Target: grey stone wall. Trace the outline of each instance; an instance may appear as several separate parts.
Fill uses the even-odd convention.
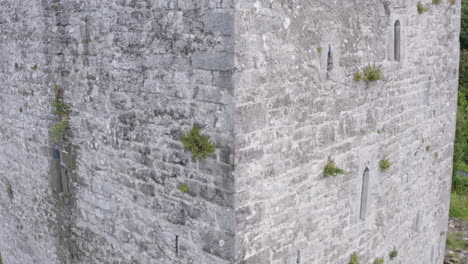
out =
[[[234,256],[233,163],[233,114],[231,72],[233,65],[232,4],[227,1],[17,1],[3,1],[0,21],[2,62],[1,67],[1,135],[0,166],[1,188],[0,202],[2,211],[0,249],[4,263],[225,263]],[[203,127],[203,133],[210,135],[217,148],[216,156],[203,163],[196,161],[183,148],[178,136],[196,123]],[[71,107],[70,127],[59,145],[50,144],[48,131],[57,119],[51,112],[55,84],[64,89],[64,97]],[[15,198],[9,199],[6,192],[8,183],[12,185]],[[58,149],[60,154],[58,161],[52,158],[52,149]],[[179,185],[187,183],[188,193],[180,192]]]
[[[347,263],[352,252],[358,252],[364,264],[387,254],[395,247],[400,252],[396,263],[442,263],[448,207],[456,106],[460,4],[433,6],[425,0],[430,12],[418,15],[415,1],[310,1],[150,0],[84,1],[74,0],[34,1],[3,0],[0,10],[0,198],[0,252],[5,264],[54,263],[260,263]],[[200,124],[218,148],[215,157],[199,163],[184,149],[178,137],[194,124]],[[65,101],[71,106],[70,127],[57,145],[50,142],[51,128],[58,118],[51,112],[55,85],[63,89]],[[373,62],[382,69],[385,79],[368,85],[352,81],[353,73]],[[363,174],[367,167],[370,172],[365,220],[359,220]],[[393,60],[393,25],[397,19],[401,22],[401,62]],[[325,179],[322,173],[329,155],[348,174]],[[378,161],[387,155],[394,164],[387,173],[378,172]],[[180,184],[188,184],[188,193],[179,191]]]
[[[236,215],[237,222],[236,257],[240,263],[347,263],[352,253],[357,251],[363,263],[371,263],[377,257],[384,257],[387,264],[390,251],[395,247],[398,251],[397,263],[442,263],[448,210],[457,90],[459,8],[459,0],[453,7],[446,1],[437,6],[428,1],[421,2],[431,10],[419,16],[416,9],[417,1],[240,1],[236,6],[236,55],[238,70],[235,74],[236,108]],[[367,65],[374,64],[382,69],[385,79],[369,85],[353,81],[353,74]],[[396,20],[401,22],[401,62],[393,61],[393,27]],[[363,176],[366,166],[369,170],[369,182],[365,220],[359,218]],[[330,155],[338,166],[347,171],[345,175],[325,178],[323,172]],[[387,155],[393,164],[386,173],[378,171],[378,162]]]
[[[43,66],[52,61],[52,55],[48,51],[44,42],[49,22],[49,12],[44,10],[41,1],[13,1],[5,0],[0,3],[0,76],[1,80],[0,97],[0,251],[4,263],[59,263],[58,249],[59,245],[56,206],[48,180],[49,166],[49,151],[46,144],[50,114],[48,85],[51,66]]]

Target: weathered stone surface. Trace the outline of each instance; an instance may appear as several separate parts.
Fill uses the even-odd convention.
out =
[[[0,252],[6,264],[97,263],[228,263],[234,256],[234,188],[232,170],[233,131],[226,118],[233,110],[232,100],[233,38],[233,4],[212,1],[83,1],[69,0],[47,1],[5,1],[1,3],[0,20],[1,83],[0,96],[0,186],[0,207],[4,213],[0,214]],[[64,98],[71,105],[70,128],[60,149],[62,163],[52,162],[48,131],[55,119],[49,106],[54,97],[54,83],[64,89]],[[210,168],[203,169],[183,148],[179,138],[194,123],[201,123],[204,131],[222,151],[220,158],[210,163]],[[62,175],[70,188],[70,193],[53,193],[49,180],[55,175],[55,185]],[[8,183],[12,186],[14,197],[11,201],[6,194]],[[178,189],[185,182],[189,190],[186,195]],[[176,235],[180,245],[176,250]]]
[[[370,263],[377,257],[384,257],[389,263],[388,254],[395,246],[398,250],[397,263],[443,263],[445,241],[439,234],[446,229],[450,180],[457,91],[459,1],[453,6],[444,1],[442,5],[432,5],[430,1],[420,1],[431,10],[419,16],[414,1],[241,1],[236,5],[236,70],[234,74],[236,113],[235,139],[236,143],[236,201],[237,233],[236,256],[239,263],[348,263],[351,253],[358,252],[362,263]],[[353,74],[367,65],[374,64],[382,69],[385,79],[368,85],[353,81]],[[363,174],[367,166],[370,170],[365,220],[359,220]],[[329,155],[347,174],[324,179],[322,173]],[[393,59],[394,27],[396,20],[400,21],[401,45],[399,63]],[[385,173],[379,171],[378,162],[387,155],[394,165]],[[421,215],[418,233],[414,227],[419,211]],[[327,60],[331,48],[331,61]]]
[[[30,0],[2,0],[0,12],[0,237],[0,253],[5,264],[106,263],[201,263],[205,264],[242,263],[347,263],[352,252],[358,252],[363,263],[388,254],[394,247],[400,252],[397,261],[404,263],[442,263],[444,243],[440,233],[446,229],[456,108],[460,0],[453,7],[447,2],[431,7],[429,12],[419,15],[413,1],[342,1],[154,0],[83,1],[73,0],[36,1]],[[189,130],[196,122],[217,146],[216,155],[203,162],[193,159],[180,143],[180,134]],[[63,96],[71,108],[69,129],[58,145],[49,144],[50,128],[57,119],[51,112],[55,83],[64,90]],[[385,79],[368,85],[353,81],[353,73],[373,63],[382,68]],[[359,219],[363,173],[367,166],[370,170],[365,220]],[[322,173],[329,156],[348,174],[324,179]],[[401,46],[400,62],[394,61],[394,23],[400,21]],[[387,155],[393,164],[387,173],[378,172],[378,161]],[[187,193],[179,189],[182,183],[187,185]],[[51,155],[51,148],[57,148],[59,155]]]
[[[192,64],[195,69],[213,70],[218,71],[228,71],[233,69],[233,54],[221,53],[198,52],[193,54],[192,60]]]

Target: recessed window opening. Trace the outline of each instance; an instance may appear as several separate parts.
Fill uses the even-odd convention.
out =
[[[416,217],[415,230],[417,232],[421,231],[420,230],[420,212],[418,212]]]
[[[330,72],[333,68],[333,57],[331,49],[331,45],[329,45],[327,60],[327,72]]]
[[[60,152],[58,149],[54,148],[51,151],[52,161],[50,170],[51,168],[50,174],[51,178],[51,182],[54,189],[55,190],[60,193],[64,192],[63,183],[63,179],[61,161]]]
[[[54,148],[53,150],[52,148],[52,158],[55,160],[60,160],[60,154],[59,150]]]
[[[400,22],[398,19],[395,23],[394,28],[394,60],[396,61],[400,61],[401,55],[401,32]]]
[[[175,250],[176,256],[179,256],[179,237],[177,234],[175,237]]]
[[[361,220],[365,220],[366,213],[367,207],[368,194],[369,174],[369,169],[366,167],[365,171],[364,169],[362,184],[361,202],[360,207],[360,218]]]

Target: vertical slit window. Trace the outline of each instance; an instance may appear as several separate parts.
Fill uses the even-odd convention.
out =
[[[329,45],[327,60],[327,72],[331,71],[333,68],[333,60],[331,48],[331,45]]]
[[[175,250],[176,256],[179,256],[179,237],[177,234],[175,237]]]
[[[53,148],[52,151],[52,160],[51,169],[50,176],[51,174],[53,188],[58,192],[61,193],[63,192],[63,182],[62,177],[63,179],[61,163],[60,151],[57,149]]]
[[[368,195],[369,174],[369,169],[366,167],[365,171],[364,169],[362,184],[361,202],[360,207],[360,218],[361,220],[365,220],[367,207]]]
[[[400,22],[398,19],[395,23],[394,28],[394,60],[396,61],[400,61],[401,55],[401,29]]]

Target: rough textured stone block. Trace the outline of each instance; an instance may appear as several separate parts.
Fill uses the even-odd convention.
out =
[[[399,250],[398,263],[441,263],[444,251],[443,236],[447,222],[456,107],[460,14],[460,0],[455,6],[444,2],[419,16],[414,1],[352,1],[150,0],[48,1],[26,0],[2,0],[0,14],[0,199],[0,253],[5,264],[173,263],[222,264],[347,263],[352,252],[358,252],[363,264],[388,254],[394,247]],[[197,123],[216,146],[215,155],[202,162],[184,148],[179,138]],[[50,111],[58,87],[63,90],[63,98],[70,108],[68,129],[56,145],[50,142],[51,128],[60,117]],[[352,75],[370,64],[379,66],[385,78],[374,83],[355,82]],[[323,169],[330,155],[346,174],[323,178]],[[378,161],[387,155],[393,164],[387,172],[378,171]],[[368,178],[362,177],[368,167]]]
[[[232,70],[234,65],[233,58],[234,58],[233,54],[227,53],[221,53],[199,52],[195,52],[192,57],[192,64],[195,69],[200,69],[218,71],[227,71]]]

